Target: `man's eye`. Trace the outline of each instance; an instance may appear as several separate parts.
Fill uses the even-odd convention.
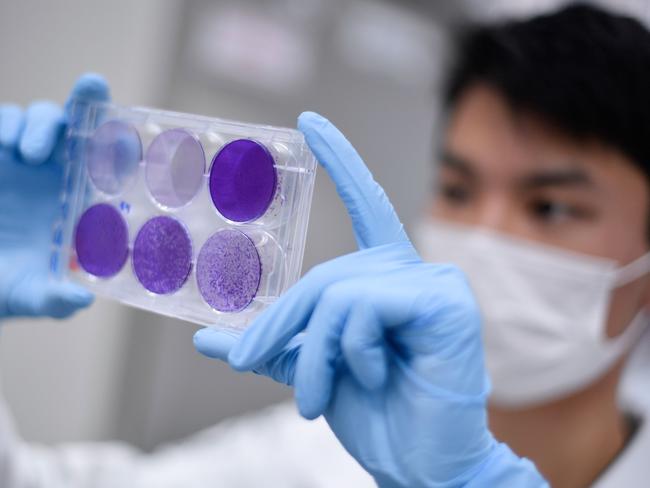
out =
[[[585,213],[580,208],[560,202],[542,199],[532,202],[530,206],[531,212],[536,219],[548,222],[554,222],[567,220],[573,218],[578,218],[583,217]]]
[[[439,189],[439,193],[443,199],[450,203],[455,204],[462,204],[467,202],[470,198],[470,192],[465,186],[457,184],[441,184]]]

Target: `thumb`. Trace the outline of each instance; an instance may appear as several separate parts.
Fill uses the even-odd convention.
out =
[[[303,112],[298,119],[298,128],[303,133],[307,143],[319,162],[325,169],[334,183],[338,193],[346,208],[351,219],[355,236],[361,249],[397,242],[409,242],[401,222],[384,190],[374,179],[371,173],[353,146],[339,130],[329,121],[320,115],[313,112]]]
[[[65,105],[65,115],[68,124],[74,127],[78,127],[83,122],[82,118],[88,103],[97,102],[106,102],[110,101],[110,90],[107,82],[101,75],[93,73],[86,73],[76,81]]]

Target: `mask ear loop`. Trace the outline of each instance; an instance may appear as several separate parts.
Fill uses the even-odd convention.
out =
[[[615,277],[614,281],[615,287],[621,287],[637,279],[650,272],[650,251],[631,262],[619,268],[615,272]],[[614,343],[618,342],[624,349],[628,350],[632,348],[634,343],[641,337],[648,326],[648,314],[644,310],[640,310],[627,327],[619,336],[607,339],[608,342]]]
[[[650,272],[650,251],[630,263],[617,269],[614,282],[617,288],[623,286],[637,279]]]

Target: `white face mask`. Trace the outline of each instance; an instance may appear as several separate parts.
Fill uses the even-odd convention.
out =
[[[420,224],[416,230],[414,241],[424,261],[454,263],[465,272],[482,310],[486,363],[492,382],[491,402],[502,406],[521,407],[544,403],[570,394],[590,384],[602,375],[628,350],[641,334],[647,323],[645,313],[640,313],[621,335],[611,339],[607,338],[605,330],[612,290],[636,279],[650,271],[650,253],[619,269],[615,261],[572,252],[499,234],[483,228],[457,226],[430,220]]]

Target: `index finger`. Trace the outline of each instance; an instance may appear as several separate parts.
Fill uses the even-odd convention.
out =
[[[356,150],[340,131],[325,118],[313,112],[303,112],[298,119],[298,128],[303,133],[308,144],[318,160],[328,173],[351,218],[355,235],[360,249],[409,240],[402,224],[382,187],[377,183]]]

